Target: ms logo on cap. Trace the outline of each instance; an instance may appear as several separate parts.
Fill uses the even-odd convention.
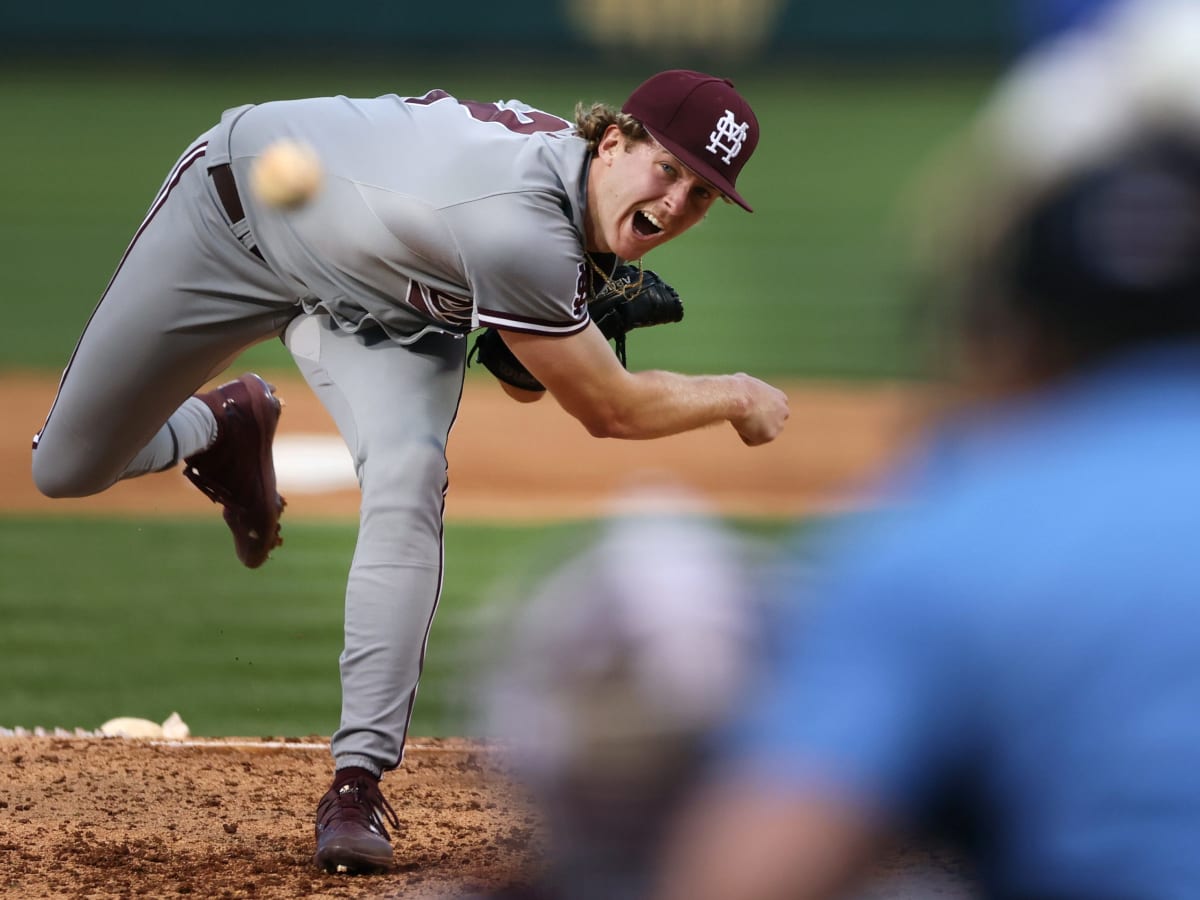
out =
[[[740,153],[749,131],[749,122],[738,122],[733,110],[725,110],[725,114],[717,120],[715,127],[709,137],[710,142],[706,148],[710,153],[717,154],[724,152],[723,162],[728,165]]]
[[[739,173],[757,146],[759,135],[758,122],[750,106],[727,79],[689,70],[668,70],[652,76],[635,89],[623,106],[623,111],[640,121],[652,137],[697,175],[709,182],[726,197],[749,211],[750,207],[737,191],[735,185]]]

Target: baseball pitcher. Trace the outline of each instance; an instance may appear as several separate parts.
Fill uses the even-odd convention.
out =
[[[386,824],[395,819],[377,784],[383,773],[399,765],[443,576],[442,519],[447,483],[446,444],[462,392],[470,333],[482,329],[473,353],[522,402],[550,396],[595,436],[645,440],[727,421],[748,446],[777,437],[789,413],[785,394],[748,374],[697,377],[661,371],[629,372],[611,346],[631,328],[679,320],[680,300],[654,273],[626,265],[691,228],[722,198],[750,210],[734,183],[760,138],[755,114],[729,81],[678,69],[657,74],[636,88],[620,110],[602,104],[578,108],[574,124],[516,101],[479,103],[434,90],[421,96],[329,97],[264,103],[230,109],[189,147],[169,173],[77,343],[44,426],[34,439],[33,478],[50,498],[92,495],[125,478],[182,466],[187,477],[222,507],[241,562],[257,568],[282,541],[271,444],[281,409],[270,384],[250,373],[201,395],[195,393],[246,346],[281,335],[305,378],[329,411],[351,452],[362,490],[360,530],[346,590],[341,723],[332,740],[335,780],[318,805],[316,864],[332,871],[363,871],[385,867],[393,860]],[[262,165],[281,143],[306,149],[292,158],[318,162],[320,180],[267,178]]]

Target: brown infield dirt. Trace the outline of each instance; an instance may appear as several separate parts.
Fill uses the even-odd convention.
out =
[[[535,873],[540,841],[538,814],[488,746],[457,738],[411,741],[404,764],[384,780],[384,789],[399,816],[394,871],[368,878],[327,875],[313,867],[313,812],[332,770],[325,737],[202,741],[196,746],[112,738],[0,737],[0,898],[206,897],[271,898],[335,897],[458,897],[522,883]],[[448,519],[546,520],[599,515],[632,480],[665,479],[690,489],[717,511],[733,515],[796,517],[850,503],[854,486],[890,456],[923,415],[920,393],[902,385],[785,384],[793,413],[783,436],[771,445],[747,449],[727,426],[655,441],[626,443],[593,439],[549,400],[520,406],[487,381],[470,380],[451,439]],[[38,495],[29,478],[30,439],[50,407],[56,384],[43,376],[12,373],[0,380],[0,404],[8,424],[0,439],[0,509],[6,513],[97,516],[216,515],[211,504],[176,473],[123,482],[99,497],[52,502]],[[928,847],[897,851],[880,865],[881,889],[870,898],[968,897],[956,860]],[[332,432],[330,419],[301,381],[275,381],[286,403],[279,435]],[[289,520],[355,516],[358,498],[353,490],[290,495],[284,524]]]
[[[398,852],[395,870],[369,878],[328,875],[313,866],[313,811],[332,769],[325,742],[248,741],[187,746],[122,739],[0,738],[0,896],[16,898],[98,898],[139,897],[298,898],[308,897],[449,898],[520,882],[537,858],[536,819],[524,798],[483,747],[461,740],[411,741],[405,763],[383,783],[401,824],[392,835]]]
[[[591,516],[604,512],[613,495],[635,481],[662,477],[687,487],[724,513],[759,517],[800,516],[845,503],[847,488],[886,459],[921,415],[921,393],[903,384],[860,385],[809,383],[783,384],[791,402],[791,417],[781,437],[768,445],[747,449],[727,424],[651,441],[595,440],[549,398],[523,405],[510,400],[490,379],[469,379],[449,443],[448,519],[528,520]],[[0,439],[0,509],[6,512],[87,515],[214,515],[212,504],[177,473],[128,480],[95,497],[52,501],[38,494],[29,476],[31,437],[42,423],[53,400],[56,383],[42,375],[12,373],[0,378],[0,405],[7,423]],[[277,437],[334,432],[332,420],[301,380],[274,378],[277,390],[285,405]],[[316,494],[289,494],[284,523],[291,519],[357,516],[358,492],[352,489]]]

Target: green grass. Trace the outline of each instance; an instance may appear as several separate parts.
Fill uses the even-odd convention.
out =
[[[259,571],[244,570],[233,558],[228,534],[218,521],[71,520],[33,517],[0,519],[0,623],[0,726],[92,728],[119,714],[162,720],[177,710],[197,734],[253,736],[331,734],[338,722],[339,694],[337,659],[341,648],[343,588],[355,537],[354,525],[288,524],[286,545]],[[446,530],[447,572],[441,604],[432,633],[413,726],[414,735],[471,734],[471,700],[481,662],[496,650],[497,626],[513,602],[558,561],[584,546],[596,526],[577,522],[553,527],[505,528],[452,523]],[[766,539],[778,533],[783,525],[746,523],[737,526]]]
[[[737,76],[739,85],[753,101],[763,127],[762,144],[738,185],[756,208],[754,215],[721,205],[693,234],[663,248],[647,262],[681,290],[688,314],[681,325],[639,332],[629,341],[632,365],[694,371],[748,370],[763,375],[889,376],[911,371],[915,351],[896,277],[901,258],[889,231],[897,197],[928,153],[963,122],[988,83],[982,73],[832,73],[764,71]],[[454,64],[440,71],[426,61],[419,69],[339,60],[255,69],[193,62],[168,66],[30,62],[0,66],[0,107],[6,111],[0,138],[0,246],[6,277],[5,329],[0,330],[0,367],[60,369],[164,175],[186,144],[230,106],[268,99],[323,94],[420,93],[433,86],[484,99],[514,96],[567,115],[577,99],[619,101],[645,73],[598,74],[592,71]],[[252,350],[246,362],[267,369],[291,366],[277,341]]]

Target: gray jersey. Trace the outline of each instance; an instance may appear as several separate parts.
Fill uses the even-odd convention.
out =
[[[243,199],[250,236],[271,268],[293,290],[307,312],[323,309],[347,332],[377,321],[393,339],[405,344],[431,330],[462,334],[482,325],[555,335],[573,334],[587,325],[587,271],[583,233],[588,151],[568,122],[515,101],[492,103],[461,101],[439,90],[420,97],[385,96],[369,99],[334,97],[274,102],[229,109],[208,139],[207,166],[231,162]],[[247,187],[249,162],[266,146],[282,136],[307,142],[317,151],[324,169],[324,183],[315,200],[300,210],[280,211],[256,202]]]

